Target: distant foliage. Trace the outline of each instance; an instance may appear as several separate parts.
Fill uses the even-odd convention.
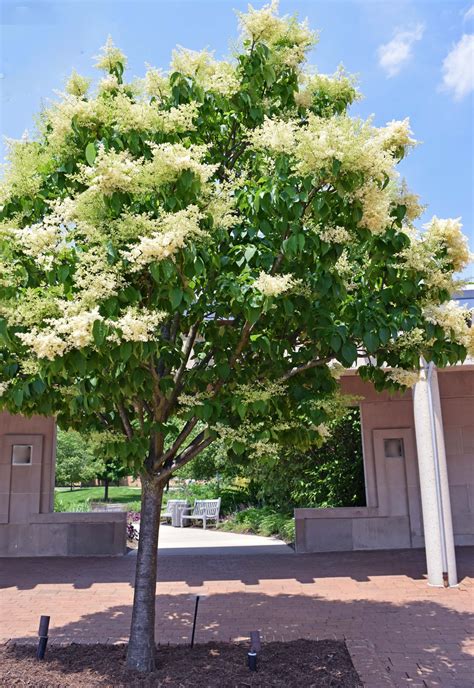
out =
[[[80,433],[71,430],[69,431],[58,429],[57,442],[56,467],[56,485],[61,486],[71,486],[75,484],[92,480],[95,476],[95,460],[89,446]]]

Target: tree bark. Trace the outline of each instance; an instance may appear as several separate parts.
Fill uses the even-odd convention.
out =
[[[104,502],[108,502],[109,490],[109,479],[107,476],[104,480]]]
[[[130,636],[127,655],[127,668],[141,672],[149,672],[155,669],[155,607],[156,585],[157,551],[161,507],[164,484],[143,475],[142,480],[141,514],[139,539],[136,570],[133,609]]]

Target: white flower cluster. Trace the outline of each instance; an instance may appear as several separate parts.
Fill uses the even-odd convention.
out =
[[[278,0],[273,0],[258,10],[249,5],[247,13],[238,13],[239,20],[244,40],[248,40],[252,43],[263,42],[273,47],[279,56],[282,63],[292,67],[297,67],[305,58],[306,52],[316,43],[317,35],[309,29],[307,21],[299,23],[293,18],[288,16],[278,17],[278,10],[279,4]]]
[[[89,251],[81,253],[79,257],[79,261],[74,276],[74,282],[76,289],[76,300],[83,307],[89,308],[106,299],[116,294],[123,281],[116,269],[108,263],[105,251],[97,248],[91,248]]]
[[[132,100],[126,93],[120,92],[110,101],[109,108],[108,119],[112,120],[117,130],[122,133],[126,133],[132,131],[147,131],[154,132],[159,131],[163,128],[161,114],[158,108],[155,104],[151,104],[145,100]],[[118,87],[118,83],[114,84],[112,80],[116,79],[113,75],[106,78],[108,84],[108,88],[114,89]],[[105,86],[104,81],[101,85]]]
[[[11,229],[12,233],[21,246],[25,254],[34,257],[39,265],[46,269],[51,269],[57,254],[67,243],[68,228],[70,224],[73,202],[69,199],[49,201],[50,213],[44,216],[41,222],[19,229]]]
[[[120,89],[120,85],[118,80],[115,74],[108,74],[100,80],[99,85],[99,93],[111,93],[116,91]]]
[[[294,152],[296,141],[297,124],[293,121],[286,121],[278,119],[270,119],[266,115],[263,124],[252,131],[249,138],[254,149],[267,149],[277,153],[285,153],[290,154]]]
[[[389,344],[390,348],[394,350],[401,351],[415,349],[420,349],[426,342],[424,330],[417,327],[405,332],[401,332],[394,341]]]
[[[44,148],[38,143],[34,141],[9,139],[5,137],[6,155],[5,154],[6,164],[0,165],[3,172],[0,188],[0,204],[5,202],[13,196],[18,195],[35,196],[41,188],[44,174],[51,165],[51,160]]]
[[[83,348],[89,346],[93,341],[92,329],[95,321],[104,319],[99,313],[97,307],[89,311],[75,312],[77,306],[64,303],[64,317],[56,318],[49,318],[44,321],[45,329],[34,327],[28,332],[15,334],[19,339],[34,352],[37,357],[52,360],[75,348]]]
[[[385,127],[378,130],[378,134],[383,148],[390,151],[394,152],[400,149],[405,149],[416,146],[419,143],[411,136],[413,132],[411,131],[409,118],[406,118],[400,121],[394,120],[388,123]]]
[[[403,386],[408,387],[412,387],[418,382],[419,378],[419,370],[408,370],[400,368],[392,368],[387,374],[387,378]]]
[[[347,74],[341,65],[333,75],[317,74],[301,74],[299,84],[299,90],[295,95],[295,100],[297,105],[304,108],[310,108],[316,95],[323,96],[328,102],[332,103],[343,100],[349,104],[360,97],[356,87],[356,78]],[[330,108],[327,114],[333,114]]]
[[[295,152],[298,162],[298,170],[304,174],[312,174],[324,168],[330,169],[334,158],[340,162],[343,170],[349,172],[362,172],[368,178],[383,182],[386,176],[392,176],[394,162],[391,154],[382,147],[379,135],[379,131],[372,126],[370,121],[365,121],[342,115],[329,118],[318,117],[310,112],[307,126],[299,129],[297,137],[297,147]]]
[[[453,219],[441,219],[434,216],[429,223],[425,224],[426,235],[425,239],[435,248],[441,244],[446,248],[448,259],[456,272],[463,270],[469,263],[472,257],[469,250],[467,238],[462,232],[462,225],[459,218]]]
[[[327,227],[323,229],[319,227],[319,235],[324,242],[330,243],[347,244],[351,239],[349,232],[345,228],[338,226],[335,227]]]
[[[117,320],[108,320],[107,324],[117,328],[121,331],[121,338],[126,341],[143,342],[149,341],[156,338],[156,330],[159,324],[165,319],[167,314],[163,311],[151,311],[144,308],[129,307]]]
[[[292,275],[288,274],[284,275],[271,275],[262,271],[257,279],[252,286],[265,296],[270,297],[277,296],[290,290],[300,283],[300,280],[295,279]]]
[[[116,68],[120,64],[124,69],[127,63],[127,58],[114,44],[110,35],[105,44],[101,49],[101,54],[95,58],[98,61],[94,64],[97,68],[105,71],[110,72]]]
[[[172,108],[168,111],[161,111],[161,125],[162,129],[165,133],[190,131],[196,128],[194,121],[198,114],[198,108],[196,103],[184,103]]]
[[[401,252],[400,256],[407,268],[424,274],[424,281],[429,288],[448,290],[452,294],[459,287],[453,277],[453,271],[462,271],[469,263],[471,258],[466,237],[462,233],[460,219],[440,219],[434,216],[431,221],[424,226],[425,232],[419,236],[414,230],[408,232],[410,239],[410,245]]]
[[[107,118],[119,132],[142,131],[157,132],[161,131],[167,133],[188,131],[194,129],[193,119],[197,116],[197,105],[193,103],[180,105],[169,110],[160,110],[155,103],[142,99],[131,99],[126,93],[118,93],[110,102]],[[108,76],[109,80],[116,77]]]
[[[207,206],[207,212],[211,215],[214,227],[228,230],[235,226],[240,221],[235,211],[235,199],[232,194],[225,190],[221,191],[219,188],[214,194]]]
[[[399,189],[396,199],[397,204],[405,205],[406,209],[406,213],[404,218],[404,222],[410,225],[423,213],[426,207],[421,204],[419,195],[410,192],[405,181],[403,181]]]
[[[100,121],[101,115],[98,106],[98,100],[87,100],[80,96],[73,94],[64,94],[60,101],[52,103],[50,107],[42,113],[42,127],[50,148],[51,152],[61,153],[70,149],[70,145],[68,141],[71,135],[73,117],[79,126],[91,129]]]
[[[389,189],[382,189],[376,184],[367,184],[354,193],[354,197],[361,201],[363,217],[358,224],[375,234],[383,233],[392,222],[390,214],[390,209],[392,201],[392,196]]]
[[[83,97],[87,92],[91,83],[91,79],[79,75],[74,69],[66,84],[66,92],[73,96],[79,97]]]
[[[140,179],[140,185],[151,190],[160,186],[175,181],[184,170],[192,171],[200,180],[202,184],[206,183],[214,173],[218,166],[206,164],[201,162],[207,151],[207,146],[191,146],[187,148],[181,144],[158,144],[150,143],[153,155],[152,159],[144,164]]]
[[[186,208],[175,213],[165,214],[156,221],[155,230],[151,235],[140,237],[138,242],[127,251],[122,251],[123,258],[131,263],[131,271],[137,271],[152,261],[161,261],[172,256],[179,250],[183,248],[189,240],[205,236],[204,232],[199,225],[201,214],[197,206],[191,205]]]
[[[160,101],[165,99],[170,94],[170,83],[166,74],[164,74],[162,70],[154,68],[147,64],[147,69],[144,81],[144,88],[146,93],[151,97],[159,99]]]
[[[106,151],[103,145],[100,145],[93,166],[82,165],[80,169],[80,175],[89,185],[89,189],[99,191],[108,197],[117,191],[128,192],[134,192],[137,188],[137,184],[138,176],[141,170],[141,162],[133,159],[128,151],[123,151],[117,152],[113,149]]]
[[[16,238],[22,246],[24,253],[36,258],[38,263],[47,269],[52,266],[53,258],[51,254],[56,251],[62,240],[61,228],[52,222],[50,218],[46,216],[42,222],[20,229],[14,229],[13,232]]]
[[[242,399],[246,403],[251,403],[255,401],[267,401],[277,396],[281,396],[285,394],[287,390],[286,386],[280,382],[267,381],[248,384],[237,385],[235,389],[235,395]]]
[[[332,433],[328,425],[324,423],[321,423],[315,428],[323,440],[324,441],[330,437]]]
[[[467,350],[469,355],[474,355],[474,328],[468,325],[468,320],[472,319],[472,312],[467,309],[460,306],[454,301],[450,301],[440,305],[428,304],[422,313],[427,321],[439,325],[443,329],[449,338],[464,346]]]
[[[0,382],[0,397],[4,395],[11,383],[10,381],[4,381]]]
[[[174,50],[172,55],[171,70],[193,78],[201,86],[206,90],[214,91],[225,96],[231,96],[239,90],[240,82],[235,67],[230,63],[223,61],[216,61],[211,53],[205,50],[201,51],[196,51],[185,49],[181,47],[177,50]]]

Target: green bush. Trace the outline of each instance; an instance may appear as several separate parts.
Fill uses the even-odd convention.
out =
[[[242,533],[254,533],[259,535],[268,537],[274,535],[287,542],[294,542],[294,518],[289,514],[280,513],[268,507],[256,508],[258,507],[252,507],[238,512],[232,515],[220,525],[221,529],[228,531]]]

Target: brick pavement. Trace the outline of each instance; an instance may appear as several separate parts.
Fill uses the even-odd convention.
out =
[[[196,641],[243,639],[251,629],[260,628],[265,640],[287,640],[297,638],[345,638],[357,668],[368,688],[401,687],[426,688],[473,688],[474,647],[472,624],[474,577],[474,548],[463,548],[458,551],[458,565],[461,583],[457,589],[429,588],[426,583],[424,553],[420,550],[299,555],[293,554],[252,554],[236,556],[230,553],[186,556],[161,554],[158,575],[157,613],[157,635],[161,643],[189,642],[195,594],[205,595],[200,604]],[[130,622],[135,556],[120,558],[58,559],[3,559],[0,564],[0,639],[32,640],[36,635],[40,613],[51,615],[50,642],[122,642],[126,640]]]

